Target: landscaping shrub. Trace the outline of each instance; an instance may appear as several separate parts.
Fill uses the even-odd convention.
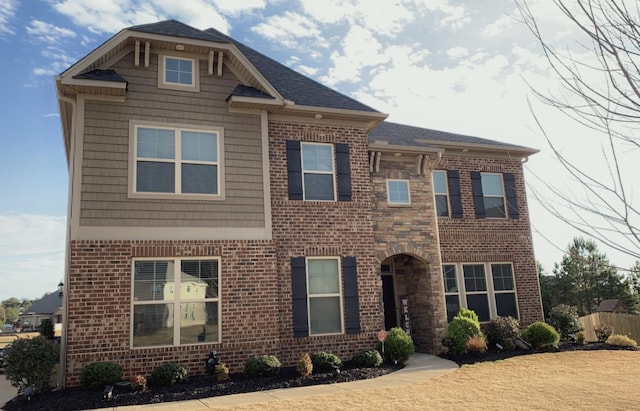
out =
[[[188,377],[188,369],[182,365],[174,362],[171,362],[157,366],[153,371],[151,377],[151,381],[154,385],[163,386],[168,386],[187,381]]]
[[[522,336],[535,350],[543,350],[551,348],[557,348],[560,338],[560,334],[556,331],[554,327],[544,322],[538,321],[529,325],[523,333]]]
[[[487,348],[487,343],[484,336],[481,332],[478,334],[474,335],[468,339],[465,345],[465,348],[467,352],[478,354],[486,352]]]
[[[576,333],[584,329],[579,321],[579,316],[576,307],[563,304],[554,307],[550,310],[548,323],[555,328],[560,335],[563,341],[574,339]]]
[[[511,346],[513,346],[513,342],[521,336],[520,325],[518,320],[510,316],[498,317],[485,325],[484,328],[487,341],[491,347],[495,347],[496,344],[500,344],[504,349],[509,349],[507,346],[507,340],[511,340]]]
[[[310,356],[313,366],[313,370],[320,372],[325,372],[332,371],[338,369],[342,366],[342,362],[340,358],[334,354],[329,352],[316,352]]]
[[[598,342],[606,342],[608,338],[612,335],[614,331],[613,327],[607,324],[602,323],[593,328]]]
[[[277,357],[273,355],[259,355],[251,358],[245,363],[244,372],[247,376],[252,377],[278,375],[281,368],[281,364]]]
[[[54,340],[54,325],[52,321],[52,320],[47,318],[42,320],[40,325],[38,328],[39,334],[50,340]]]
[[[364,350],[357,353],[353,356],[351,361],[354,365],[371,368],[378,367],[383,363],[383,359],[379,351],[371,349],[372,350]]]
[[[50,340],[42,336],[33,338],[21,338],[17,339],[4,349],[5,373],[6,377],[11,383],[11,385],[18,388],[18,393],[21,394],[27,387],[32,386],[38,393],[47,391],[51,386],[54,366],[59,362],[59,354],[58,347]]]
[[[577,344],[581,345],[585,345],[586,343],[586,338],[584,332],[581,331],[577,333],[575,337],[576,341]]]
[[[299,359],[297,363],[296,370],[302,377],[307,377],[312,374],[313,368],[313,364],[311,358],[308,353],[304,353]]]
[[[629,337],[624,335],[614,334],[610,336],[609,336],[607,340],[606,341],[607,344],[616,346],[637,347],[637,342]]]
[[[456,315],[456,317],[463,317],[471,319],[473,321],[478,324],[478,327],[480,324],[479,319],[475,311],[467,309],[463,307],[461,307]]]
[[[218,382],[227,381],[229,378],[229,368],[224,364],[218,364],[216,365],[215,366],[215,371],[216,379]]]
[[[87,365],[82,369],[79,377],[81,386],[86,388],[95,389],[102,389],[106,386],[113,385],[121,380],[123,374],[121,365],[111,362],[94,362]]]
[[[147,387],[147,381],[145,377],[141,375],[136,375],[130,378],[130,384],[132,391],[142,391],[142,392],[146,391]]]
[[[415,351],[413,340],[401,327],[394,327],[387,332],[387,336],[384,345],[384,359],[389,362],[397,362],[404,364]],[[381,347],[381,343],[378,343],[378,347]]]
[[[449,324],[447,333],[447,337],[453,341],[449,348],[451,353],[456,354],[464,354],[466,351],[466,343],[471,337],[480,333],[480,328],[479,324],[468,317],[456,315]]]

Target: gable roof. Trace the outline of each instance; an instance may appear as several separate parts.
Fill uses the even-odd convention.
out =
[[[621,300],[617,299],[608,299],[602,301],[599,305],[596,311],[599,312],[627,312],[626,308]]]
[[[45,314],[50,315],[62,306],[62,300],[58,292],[59,291],[55,291],[44,295],[42,298],[35,301],[33,303],[27,310],[23,315],[34,314]]]
[[[291,101],[298,105],[379,113],[378,111],[293,70],[282,64],[222,33],[213,28],[202,30],[197,29],[175,20],[166,20],[161,22],[130,27],[127,30],[147,33],[215,42],[233,44],[266,79],[278,92],[285,99]]]
[[[370,146],[376,146],[383,147],[384,145],[408,147],[427,149],[431,148],[435,149],[439,147],[460,147],[513,152],[522,155],[535,154],[538,150],[522,146],[500,142],[483,138],[447,132],[417,127],[384,121],[368,132]]]

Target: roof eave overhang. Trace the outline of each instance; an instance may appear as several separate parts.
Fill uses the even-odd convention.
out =
[[[369,151],[393,154],[416,155],[433,154],[442,153],[445,149],[434,147],[423,147],[411,146],[395,145],[384,142],[373,141],[375,142],[368,144]]]
[[[433,146],[440,147],[446,151],[454,150],[466,152],[471,151],[477,151],[499,153],[503,154],[516,155],[520,157],[526,157],[538,153],[540,150],[524,147],[508,146],[497,144],[464,143],[454,142],[446,142],[438,140],[420,139],[418,141],[422,143],[429,144]]]
[[[353,120],[367,123],[366,131],[369,131],[374,128],[388,117],[388,114],[374,111],[364,111],[344,109],[339,109],[323,107],[299,105],[292,102],[287,102],[283,108],[283,113],[288,114],[306,116],[310,116],[316,118],[337,119],[344,120]]]

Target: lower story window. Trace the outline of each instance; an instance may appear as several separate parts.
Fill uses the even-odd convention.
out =
[[[342,333],[342,313],[339,258],[307,258],[309,322],[310,335],[333,334]]]
[[[220,341],[220,302],[219,259],[215,258],[200,259],[177,258],[173,259],[137,259],[133,261],[132,320],[132,347],[169,346],[211,343]]]
[[[511,316],[519,319],[512,265],[508,263],[480,263],[466,264],[458,263],[456,264],[443,264],[443,279],[448,322],[450,322],[461,307],[473,310],[481,322],[486,322],[499,316]],[[487,281],[487,273],[491,273],[491,278]]]

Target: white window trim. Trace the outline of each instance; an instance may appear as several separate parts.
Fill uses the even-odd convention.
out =
[[[387,198],[387,202],[390,207],[406,207],[411,205],[411,198],[410,181],[407,179],[386,179]],[[405,202],[392,202],[390,192],[390,182],[396,182],[405,183],[407,191],[408,202],[404,203]]]
[[[170,54],[158,53],[158,87],[162,89],[166,89],[183,91],[198,92],[200,91],[199,70],[199,60],[197,56],[177,54]],[[166,81],[166,59],[168,58],[183,60],[187,60],[192,62],[192,83],[188,85],[186,84],[172,83]]]
[[[452,213],[451,212],[451,203],[448,188],[448,175],[447,170],[432,170],[432,183],[434,199],[434,210],[437,218],[450,218]],[[437,195],[445,196],[447,201],[447,215],[443,216],[437,215],[436,200]],[[435,188],[435,184],[433,182],[434,179],[433,176],[435,173],[444,174],[445,192],[436,192]]]
[[[316,257],[306,257],[305,268],[306,282],[307,288],[306,292],[307,296],[307,304],[308,310],[307,317],[309,336],[339,335],[344,334],[344,310],[343,287],[342,270],[340,257],[324,256],[320,256]],[[311,323],[310,318],[311,320],[310,300],[313,298],[318,298],[321,297],[339,297],[340,319],[340,332],[332,333],[316,334],[312,333]],[[335,293],[315,294],[311,295],[309,288],[310,281],[309,280],[309,267],[308,260],[336,260],[337,262],[339,292]]]
[[[335,151],[335,145],[328,143],[302,142],[300,143],[301,153],[300,152],[301,160],[301,168],[302,180],[303,200],[305,201],[334,202],[335,202],[337,198],[337,183],[336,174]],[[309,171],[305,171],[304,158],[304,145],[329,146],[331,149],[332,167],[332,171],[323,171],[317,170]],[[304,181],[305,174],[331,175],[333,183],[333,198],[329,200],[306,199],[306,192],[305,179]]]
[[[507,210],[507,204],[504,185],[504,178],[502,173],[481,172],[481,185],[482,183],[482,175],[496,175],[500,177],[500,186],[502,191],[502,195],[489,195],[485,194],[483,189],[483,198],[487,197],[488,198],[501,198],[502,200],[504,212],[504,217],[490,217],[485,215],[485,218],[490,219],[508,219]],[[484,203],[483,206],[484,208]]]
[[[222,342],[221,333],[221,324],[222,320],[221,305],[221,286],[222,280],[221,257],[199,256],[191,256],[189,257],[140,257],[132,258],[131,263],[131,293],[130,316],[130,349],[143,349],[181,346],[182,347],[208,345]],[[209,341],[200,343],[184,344],[180,344],[180,306],[182,302],[179,293],[175,291],[180,289],[181,263],[184,260],[214,260],[218,262],[218,283],[217,298],[188,299],[184,301],[189,303],[208,302],[216,302],[218,306],[218,320],[217,329],[218,341],[213,342]],[[156,304],[173,304],[174,308],[173,323],[173,343],[169,345],[134,346],[134,310],[135,306],[146,305],[153,305]],[[135,301],[135,261],[166,261],[174,263],[174,293],[175,298],[172,300],[161,300]]]
[[[518,298],[516,287],[515,274],[513,267],[513,263],[509,262],[491,261],[493,262],[472,262],[456,263],[450,262],[446,263],[442,263],[442,266],[455,266],[456,280],[458,289],[458,293],[450,292],[444,292],[444,295],[458,295],[459,306],[468,309],[466,295],[477,295],[486,294],[488,298],[489,312],[490,321],[497,318],[497,306],[495,296],[497,294],[502,294],[513,293],[516,301],[516,312],[519,320],[520,316]],[[484,266],[484,273],[487,291],[473,291],[467,292],[464,280],[464,272],[463,267],[467,265],[480,265]],[[510,265],[513,283],[513,290],[503,290],[495,291],[493,283],[493,274],[491,270],[492,265]],[[444,290],[444,278],[443,276],[443,292]],[[446,300],[445,302],[445,315],[446,313]]]
[[[456,296],[458,301],[458,306],[462,308],[461,297],[461,289],[459,284],[460,280],[458,276],[458,265],[451,263],[443,263],[441,268],[442,272],[442,276],[444,292],[445,297],[449,296]],[[454,274],[456,282],[457,291],[446,291],[446,283],[444,277],[444,269],[443,271],[444,266],[452,266],[454,270]],[[445,298],[445,314],[448,318],[448,314],[446,308],[447,303]],[[466,300],[465,303],[466,306]]]
[[[130,120],[129,129],[129,154],[128,193],[128,198],[162,199],[197,200],[220,201],[225,199],[224,133],[224,128],[220,127],[195,125],[197,126],[175,123],[167,123],[148,121]],[[152,159],[156,162],[171,162],[175,164],[175,176],[176,180],[175,185],[176,192],[172,193],[160,193],[136,192],[137,170],[137,129],[141,127],[147,127],[165,129],[170,129],[176,131],[176,140],[175,157],[173,161],[164,159]],[[217,178],[218,194],[210,194],[180,193],[181,181],[181,167],[179,167],[183,162],[181,158],[181,148],[179,142],[181,131],[200,131],[217,133],[218,154],[217,163]],[[183,161],[189,164],[197,164],[200,162],[194,161]],[[203,164],[215,164],[210,162],[200,163]]]

